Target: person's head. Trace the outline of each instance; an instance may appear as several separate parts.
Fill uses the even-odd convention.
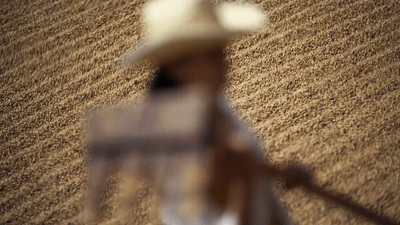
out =
[[[153,87],[158,88],[161,81],[164,85],[164,87],[183,86],[197,85],[202,87],[214,94],[218,93],[224,85],[226,69],[227,67],[226,63],[224,46],[220,46],[183,56],[177,59],[163,63],[159,72],[156,76]]]
[[[123,63],[125,68],[144,60],[151,60],[161,65],[161,69],[154,82],[153,91],[160,83],[162,88],[171,86],[197,84],[209,89],[214,93],[218,92],[223,85],[226,67],[224,53],[224,47],[231,38],[242,34],[254,32],[265,26],[268,20],[264,10],[256,5],[243,2],[225,2],[215,5],[209,0],[151,0],[143,10],[143,19],[146,30],[146,38],[124,56]]]

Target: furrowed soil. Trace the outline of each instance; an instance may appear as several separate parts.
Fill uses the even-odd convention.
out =
[[[270,25],[258,33],[234,39],[228,49],[230,65],[226,91],[239,117],[252,127],[264,144],[265,156],[272,163],[302,162],[314,172],[317,183],[327,189],[337,191],[377,212],[400,221],[400,13],[400,1],[394,0],[276,1],[253,0],[270,13]],[[0,89],[1,97],[0,224],[83,224],[86,182],[87,150],[81,140],[83,118],[88,109],[101,105],[121,104],[144,99],[153,71],[149,65],[139,65],[127,70],[121,70],[119,57],[143,37],[140,16],[144,1],[128,1],[17,0],[3,2],[0,7]],[[278,185],[275,190],[296,224],[370,224],[369,222],[333,204],[301,190],[284,190]],[[119,176],[114,175],[109,183],[99,224],[120,224],[117,204]],[[136,224],[148,224],[151,220],[150,215],[155,198],[152,190],[143,182],[138,191],[138,202],[132,209]]]

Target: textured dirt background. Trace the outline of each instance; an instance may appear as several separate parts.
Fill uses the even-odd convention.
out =
[[[400,220],[400,2],[396,0],[279,1],[252,0],[270,12],[271,24],[259,33],[235,39],[229,48],[231,65],[227,88],[227,92],[241,117],[253,127],[265,144],[266,157],[273,163],[283,163],[294,160],[304,163],[315,172],[318,183],[327,188],[347,193],[349,197],[375,210]],[[82,211],[85,194],[85,159],[87,151],[80,140],[81,120],[86,110],[97,105],[123,103],[144,98],[152,71],[145,64],[123,72],[119,67],[118,57],[141,38],[140,11],[144,1],[134,1],[6,0],[0,5],[0,87],[1,99],[0,224],[82,224]],[[368,224],[366,221],[334,205],[299,190],[285,191],[277,188],[278,195],[287,206],[294,221],[298,224]],[[105,205],[99,224],[118,224],[115,202],[118,194],[115,184],[118,177],[114,176],[105,199]],[[144,185],[139,192],[140,203],[133,209],[137,224],[146,224],[149,220],[149,206],[153,201],[152,191]]]

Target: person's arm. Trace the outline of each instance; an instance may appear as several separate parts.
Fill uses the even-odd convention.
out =
[[[273,192],[272,188],[271,179],[269,176],[259,175],[255,177],[251,183],[245,183],[246,187],[244,189],[249,188],[250,198],[248,199],[250,202],[245,203],[250,209],[245,211],[250,213],[246,220],[251,220],[245,223],[248,224],[254,224],[259,225],[263,224],[274,225],[288,225],[292,224],[287,212],[281,204]],[[264,156],[261,145],[259,143],[254,137],[255,136],[252,132],[248,130],[247,126],[236,117],[230,107],[226,99],[222,98],[219,105],[221,110],[228,120],[230,125],[230,130],[227,139],[228,148],[234,151],[249,151],[252,159],[248,159],[258,161],[254,163],[265,163]]]

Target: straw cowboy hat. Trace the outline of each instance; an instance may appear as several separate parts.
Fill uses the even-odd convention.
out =
[[[208,0],[152,0],[145,8],[143,14],[144,24],[147,29],[146,39],[129,51],[123,57],[123,63],[124,67],[128,67],[142,60],[149,59],[161,62],[183,56],[186,54],[198,51],[207,48],[224,44],[232,37],[238,34],[253,32],[258,30],[267,24],[267,17],[262,9],[252,4],[241,2],[225,2],[215,6]]]

